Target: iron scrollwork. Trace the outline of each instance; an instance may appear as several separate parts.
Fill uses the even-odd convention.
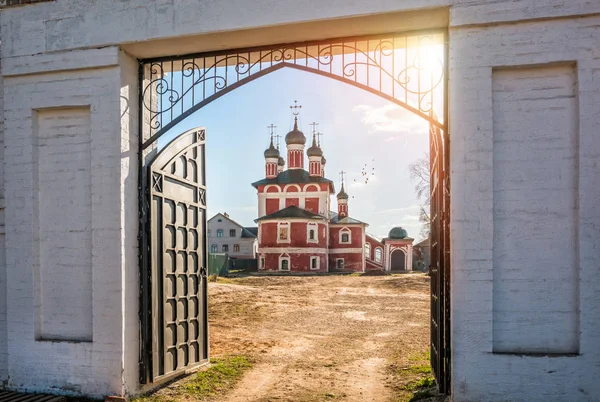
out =
[[[143,62],[144,69],[142,99],[146,122],[150,125],[150,143],[186,116],[232,89],[276,69],[286,66],[328,76],[363,88],[380,95],[408,109],[441,128],[444,124],[434,117],[434,95],[444,80],[444,61],[441,52],[425,65],[421,52],[427,46],[444,44],[438,39],[443,38],[443,34],[405,36],[400,35],[383,38],[360,38],[317,43],[302,43],[239,51],[200,54],[169,59]]]

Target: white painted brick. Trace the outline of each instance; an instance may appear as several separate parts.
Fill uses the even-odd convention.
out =
[[[570,18],[600,12],[598,1],[478,0],[374,0],[369,2],[268,0],[215,2],[179,1],[108,1],[69,0],[1,10],[2,57],[8,64],[4,96],[12,101],[4,107],[6,146],[3,157],[5,161],[6,219],[6,273],[0,252],[0,293],[4,279],[8,281],[7,333],[11,386],[40,391],[51,387],[94,395],[137,391],[137,168],[136,164],[137,108],[137,63],[121,52],[115,65],[116,45],[152,46],[142,41],[174,38],[170,48],[175,53],[181,36],[377,14],[440,6],[450,8],[450,103],[452,183],[453,380],[454,401],[512,401],[593,400],[600,392],[600,347],[599,267],[600,258],[600,174],[600,143],[597,134],[600,128],[600,54],[598,17]],[[580,356],[552,358],[518,357],[492,354],[494,255],[494,139],[492,89],[492,68],[573,61],[577,63],[579,130],[579,177],[577,247],[580,269]],[[34,343],[32,256],[38,240],[32,236],[33,198],[31,109],[91,105],[92,151],[92,256],[94,304],[93,344]],[[0,381],[3,365],[2,303],[0,299]],[[543,185],[537,181],[528,183],[535,191]],[[561,274],[554,269],[547,277],[555,278]]]

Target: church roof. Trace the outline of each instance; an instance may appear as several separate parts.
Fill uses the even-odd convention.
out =
[[[298,117],[295,117],[294,126],[292,130],[286,134],[285,139],[286,144],[290,145],[291,144],[297,144],[304,145],[306,142],[306,138],[304,134],[298,129],[297,118]]]
[[[264,153],[264,157],[267,158],[278,158],[280,157],[280,153],[278,149],[274,147],[272,138],[271,137],[270,145]]]
[[[298,206],[291,205],[274,213],[261,217],[255,220],[255,222],[263,220],[271,219],[284,218],[292,218],[315,219],[320,219],[325,220],[325,217],[297,207]]]
[[[366,223],[350,217],[339,218],[339,216],[337,215],[330,219],[330,223],[337,224],[363,224],[368,225]]]
[[[256,188],[261,185],[274,184],[285,184],[308,183],[328,183],[332,192],[334,191],[334,185],[332,181],[323,177],[311,177],[308,171],[301,169],[288,169],[278,174],[277,177],[268,179],[263,179],[251,184]]]

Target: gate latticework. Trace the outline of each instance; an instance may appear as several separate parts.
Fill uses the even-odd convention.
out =
[[[204,204],[192,198],[200,195],[188,189],[194,186],[205,189],[205,181],[196,182],[188,177],[189,167],[184,176],[170,170],[160,152],[162,168],[148,167],[144,160],[162,136],[191,114],[233,90],[277,70],[289,68],[328,77],[380,96],[424,119],[431,126],[431,178],[432,316],[431,351],[433,369],[441,392],[448,392],[450,383],[449,302],[448,171],[447,92],[447,32],[442,29],[428,32],[387,34],[275,45],[142,60],[139,67],[140,141],[139,145],[140,181],[140,269],[142,280],[142,296],[140,316],[142,322],[141,383],[155,381],[207,357],[206,338],[200,338],[207,325],[206,319],[190,307],[189,290],[204,283],[201,276],[190,275],[190,268],[204,267],[206,228],[190,226],[193,221],[179,221],[178,215],[165,215],[166,211],[181,206],[198,208],[198,222],[205,225]],[[196,233],[202,245],[195,262],[189,261],[194,252],[189,239],[182,243],[184,234]],[[164,226],[171,219],[172,228],[157,236],[161,229],[156,223],[161,219]],[[155,299],[165,308],[157,322]],[[178,280],[184,272],[188,282],[187,287],[180,286]],[[179,311],[179,300],[187,300],[188,308]],[[194,317],[204,320],[204,326],[191,324]],[[203,149],[203,144],[190,142],[190,149]],[[203,158],[197,167],[199,174],[204,175]],[[170,261],[161,267],[154,264],[161,258]],[[174,277],[164,271],[173,262]],[[162,212],[158,212],[158,199],[162,199]],[[164,192],[168,187],[176,192],[168,195]],[[198,312],[204,311],[206,305],[198,305]],[[168,238],[173,238],[176,243],[169,245]],[[178,159],[168,159],[174,166]],[[183,344],[175,332],[182,334]],[[186,317],[184,325],[179,314]],[[434,111],[443,111],[438,117]]]
[[[161,381],[207,361],[208,357],[207,297],[206,202],[205,155],[205,129],[193,129],[179,136],[170,143],[148,163],[146,170],[147,178],[146,195],[148,216],[147,229],[147,270],[142,272],[141,323],[143,343],[141,383]]]

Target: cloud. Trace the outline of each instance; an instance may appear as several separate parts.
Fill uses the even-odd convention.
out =
[[[399,106],[392,104],[387,104],[381,107],[373,107],[369,105],[358,105],[353,108],[353,112],[362,113],[361,122],[369,127],[369,134],[381,132],[399,134],[426,134],[428,131],[428,125],[423,119],[404,109]],[[388,136],[385,141],[393,141],[397,136]]]

